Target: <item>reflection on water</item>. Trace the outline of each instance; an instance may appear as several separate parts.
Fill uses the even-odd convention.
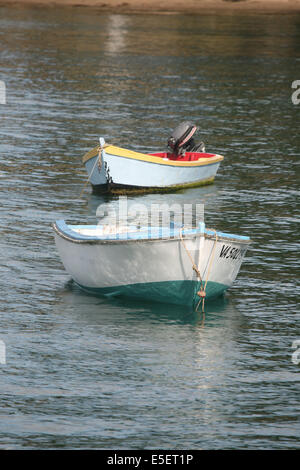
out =
[[[107,39],[104,41],[105,53],[110,54],[116,54],[121,55],[126,49],[126,37],[128,34],[128,24],[129,20],[126,16],[118,15],[109,15],[107,23]]]
[[[299,175],[299,108],[291,103],[291,83],[299,76],[299,16],[246,16],[108,15],[88,9],[12,9],[0,7],[0,79],[6,83],[7,105],[0,105],[0,156],[1,268],[0,273],[2,326],[0,338],[6,344],[7,364],[1,368],[0,392],[3,406],[0,423],[0,446],[10,448],[293,448],[299,443],[298,408],[298,367],[291,362],[292,342],[300,336],[297,326],[298,273],[297,238]],[[158,194],[127,198],[130,204],[205,204],[206,226],[251,237],[253,241],[236,282],[224,297],[207,304],[204,328],[201,315],[179,307],[121,299],[96,298],[83,292],[72,283],[61,265],[54,244],[51,224],[62,217],[71,223],[95,223],[97,206],[106,202],[117,208],[118,198],[93,196],[88,185],[83,197],[79,197],[87,176],[81,162],[82,154],[97,144],[100,134],[110,143],[146,152],[164,150],[171,130],[186,118],[196,122],[207,150],[225,155],[214,185],[166,195]]]

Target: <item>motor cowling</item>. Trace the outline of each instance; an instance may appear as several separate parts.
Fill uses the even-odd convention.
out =
[[[186,151],[191,152],[205,152],[205,147],[203,142],[198,144],[194,141],[193,136],[197,130],[197,126],[191,122],[187,121],[183,122],[176,127],[171,135],[168,140],[168,146],[176,156],[179,155],[184,155]]]

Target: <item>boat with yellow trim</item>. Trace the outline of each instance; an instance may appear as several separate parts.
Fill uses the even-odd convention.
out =
[[[192,123],[182,123],[189,133],[185,132],[185,138],[177,139],[173,137],[169,138],[168,144],[170,151],[146,154],[107,144],[102,136],[99,140],[100,144],[85,154],[82,160],[88,174],[88,178],[94,193],[110,193],[117,194],[128,193],[173,191],[185,188],[206,185],[213,182],[220,164],[224,157],[218,154],[206,153],[203,143],[196,145],[191,137],[195,131]]]

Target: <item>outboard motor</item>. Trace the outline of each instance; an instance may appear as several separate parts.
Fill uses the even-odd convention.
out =
[[[191,152],[205,152],[205,147],[203,141],[198,144],[194,141],[193,136],[198,128],[192,123],[188,121],[182,123],[177,126],[168,140],[168,145],[172,150],[173,153],[177,156],[184,155],[186,151]]]

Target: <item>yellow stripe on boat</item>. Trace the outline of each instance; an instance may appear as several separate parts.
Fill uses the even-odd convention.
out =
[[[166,158],[158,157],[153,155],[149,155],[134,151],[121,148],[111,145],[105,145],[105,152],[111,155],[114,155],[119,157],[126,158],[148,162],[164,165],[184,167],[190,167],[213,164],[221,161],[225,158],[221,155],[217,154],[212,157],[205,158],[205,157],[198,159],[200,160],[190,161],[170,160]],[[82,161],[84,163],[90,159],[95,157],[99,151],[99,146],[92,149],[83,156]]]
[[[88,151],[82,158],[82,162],[84,163],[90,159],[93,158],[98,155],[100,146],[97,146]]]

